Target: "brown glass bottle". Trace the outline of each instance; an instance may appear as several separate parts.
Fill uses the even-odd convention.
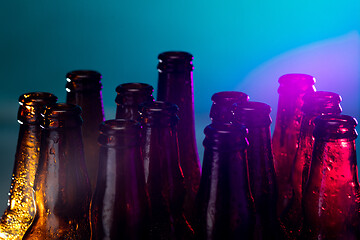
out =
[[[214,93],[211,99],[213,103],[210,112],[210,117],[212,121],[212,123],[231,123],[233,120],[233,113],[231,112],[233,104],[238,103],[243,103],[249,101],[249,96],[246,94],[242,92],[232,91],[225,91],[221,92]]]
[[[18,121],[20,126],[14,166],[9,194],[8,207],[1,218],[0,227],[0,239],[21,239],[30,225],[35,215],[35,205],[34,190],[33,190],[35,175],[39,159],[39,153],[41,138],[40,115],[42,108],[46,105],[56,103],[57,97],[51,93],[41,92],[32,92],[21,95],[19,99]]]
[[[42,131],[40,157],[34,185],[36,201],[36,214],[33,222],[27,231],[23,239],[42,239],[90,239],[90,233],[89,208],[91,197],[91,191],[89,183],[84,159],[81,132],[81,126],[82,120],[80,116],[81,111],[80,107],[70,104],[60,103],[47,107],[42,114],[44,117],[41,123]]]
[[[151,209],[151,224],[150,229],[151,239],[191,239],[193,232],[184,215],[183,207],[185,194],[184,179],[179,160],[177,133],[176,127],[178,120],[177,114],[178,108],[176,105],[165,102],[156,101],[141,104],[139,110],[141,116],[140,119],[142,126],[142,151],[144,162],[145,179],[149,194]]]
[[[234,104],[233,108],[234,118],[236,123],[243,125],[248,129],[247,139],[249,144],[247,150],[247,157],[249,172],[250,189],[254,200],[256,212],[256,239],[279,239],[280,228],[276,213],[277,195],[277,189],[271,141],[270,125],[272,121],[270,117],[271,108],[267,104],[259,102],[247,102],[240,104]]]
[[[324,115],[318,117],[314,120],[315,124],[314,135],[315,139],[310,172],[308,181],[303,194],[304,227],[300,239],[344,239],[351,240],[360,238],[359,231],[360,218],[359,214],[360,198],[357,163],[356,159],[355,140],[357,136],[355,129],[357,123],[355,119],[347,115]]]
[[[255,219],[254,206],[253,199],[250,192],[248,177],[248,171],[245,150],[247,146],[246,133],[246,128],[232,124],[210,124],[204,129],[205,137],[203,144],[205,148],[201,181],[196,200],[196,221],[194,225],[195,235],[195,239],[203,240],[232,239],[253,239]]]
[[[85,160],[91,186],[93,191],[96,184],[96,179],[98,167],[98,163],[99,149],[97,141],[98,135],[99,134],[97,130],[100,123],[104,121],[104,114],[101,88],[102,90],[101,78],[102,78],[101,74],[95,71],[85,70],[70,71],[66,76],[67,81],[66,88],[67,93],[66,100],[67,103],[79,105],[82,110],[82,116],[83,122],[82,129],[82,133],[84,148]]]
[[[186,52],[165,52],[158,55],[159,63],[157,67],[159,72],[158,85],[157,100],[170,102],[176,104],[179,108],[178,116],[180,120],[178,124],[178,134],[180,163],[185,179],[186,194],[184,207],[186,216],[190,217],[192,211],[195,198],[199,185],[201,173],[200,164],[197,148],[195,134],[194,104],[193,87],[193,77],[192,73],[193,69],[193,63],[192,65],[193,56]]]
[[[117,96],[115,100],[117,105],[116,114],[116,119],[127,119],[138,120],[139,116],[138,109],[140,104],[144,102],[150,101],[154,101],[153,95],[153,88],[151,85],[144,83],[125,83],[120,85],[116,88]]]
[[[142,158],[140,148],[140,124],[133,120],[128,120],[118,119],[106,121],[100,125],[100,137],[99,135],[100,150],[99,171],[96,186],[91,205],[91,217],[92,239],[146,239],[148,232],[147,226],[149,206],[148,196],[146,191]]]
[[[287,74],[279,77],[279,83],[280,85],[278,89],[279,97],[276,121],[272,140],[275,168],[277,177],[278,191],[278,201],[277,212],[279,217],[289,203],[292,193],[290,182],[290,177],[294,159],[298,145],[298,141],[300,132],[300,125],[303,114],[301,110],[303,103],[302,97],[303,97],[305,93],[316,91],[314,86],[315,80],[312,76],[304,74]]]
[[[303,221],[303,217],[301,203],[303,190],[307,181],[310,168],[314,142],[313,131],[315,126],[313,121],[316,117],[321,115],[340,114],[342,110],[340,104],[341,98],[338,94],[330,92],[319,91],[311,93],[305,94],[303,98],[304,104],[302,108],[304,115],[301,123],[300,134],[297,152],[296,153],[291,178],[291,184],[293,191],[293,195],[289,204],[281,216],[281,221],[286,235],[288,239],[294,239],[298,238],[301,231]]]

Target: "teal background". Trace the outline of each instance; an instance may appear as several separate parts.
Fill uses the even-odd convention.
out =
[[[18,106],[17,100],[20,94],[33,91],[48,91],[57,95],[60,101],[65,101],[65,74],[69,71],[77,69],[93,69],[103,73],[103,96],[106,118],[115,118],[115,86],[125,82],[145,82],[157,87],[157,55],[161,52],[171,50],[181,50],[191,52],[194,56],[194,85],[197,137],[200,156],[202,156],[203,128],[209,123],[208,114],[211,104],[211,95],[216,92],[227,90],[237,90],[249,93],[251,100],[267,102],[273,109],[272,116],[274,121],[277,108],[277,79],[284,74],[294,72],[306,73],[315,76],[317,80],[316,86],[318,90],[334,91],[343,96],[343,112],[360,119],[359,81],[360,71],[360,1],[304,0],[300,1],[270,0],[235,1],[225,0],[141,1],[85,0],[46,1],[42,0],[28,1],[13,0],[0,2],[0,72],[1,76],[0,99],[0,208],[5,209],[14,159],[18,130],[16,118]]]

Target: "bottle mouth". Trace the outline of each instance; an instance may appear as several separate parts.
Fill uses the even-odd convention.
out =
[[[169,102],[159,101],[155,101],[151,102],[145,102],[139,105],[140,121],[143,125],[151,126],[155,125],[162,126],[174,126],[178,123],[178,118],[177,113],[179,109],[177,105]]]
[[[316,80],[313,76],[306,74],[296,73],[292,73],[290,74],[286,74],[280,77],[278,81],[280,85],[278,89],[278,93],[281,94],[291,94],[295,92],[300,92],[298,93],[305,92],[312,92],[316,91],[314,85],[316,81]]]
[[[19,98],[19,104],[22,105],[42,105],[50,103],[55,103],[58,99],[54,94],[46,92],[29,92],[31,93],[26,93],[21,95]]]
[[[240,103],[249,101],[249,96],[245,93],[237,91],[221,91],[223,92],[218,92],[212,95],[211,100],[214,102],[212,103],[221,104],[229,104]]]
[[[107,147],[111,147],[120,148],[139,145],[140,141],[140,133],[141,125],[137,121],[128,119],[113,119],[102,122],[99,127],[100,133],[98,140],[100,144]]]
[[[57,103],[52,105],[46,106],[43,110],[41,114],[42,118],[41,124],[40,124],[42,128],[49,128],[70,127],[76,127],[81,126],[82,122],[82,119],[80,115],[82,111],[80,107],[78,105],[66,103]]]
[[[302,111],[306,113],[323,114],[329,114],[331,113],[336,114],[340,114],[342,111],[342,107],[341,109],[340,103],[342,99],[340,95],[332,92],[321,91],[317,91],[317,92],[310,93],[306,93],[303,98],[304,106],[303,104]]]
[[[119,105],[124,105],[137,106],[142,103],[145,102],[150,101],[150,102],[154,101],[152,94],[154,90],[152,86],[148,84],[144,83],[126,83],[119,85],[116,89],[117,95],[115,99],[115,102]]]
[[[272,122],[270,115],[271,110],[270,106],[266,104],[261,102],[257,102],[249,101],[250,102],[245,102],[241,104],[237,103],[233,104],[232,110],[234,117],[234,121],[247,127],[265,127],[269,126]]]
[[[192,63],[193,59],[193,57],[190,53],[182,51],[167,51],[169,52],[164,52],[158,55],[158,58],[159,62],[157,68],[159,72],[159,73],[164,72],[176,72],[189,71],[193,71],[194,68]]]
[[[316,139],[322,139],[328,141],[339,139],[353,140],[357,138],[357,133],[355,129],[358,123],[356,119],[348,115],[333,114],[335,115],[322,115],[315,118],[314,122],[315,126],[313,134]]]
[[[75,70],[68,73],[67,72],[66,78],[71,80],[72,81],[81,81],[84,79],[91,79],[95,81],[100,81],[102,77],[102,76],[99,72],[92,70]]]
[[[125,84],[120,84],[120,85],[116,87],[116,92],[119,93],[129,93],[127,92],[133,93],[142,92],[146,93],[150,93],[152,94],[154,90],[152,86],[148,84],[144,83],[123,83]]]
[[[187,52],[183,51],[165,51],[167,52],[160,53],[158,56],[159,61],[161,62],[166,61],[192,61],[193,59],[193,55]]]
[[[233,120],[233,115],[231,111],[232,105],[235,103],[243,103],[249,101],[249,96],[246,94],[242,92],[234,91],[224,91],[222,92],[214,93],[211,99],[213,103],[210,110],[210,119],[214,122],[232,122]]]
[[[248,145],[247,138],[246,140],[247,131],[246,127],[242,125],[237,124],[223,123],[213,123],[209,125],[204,129],[205,138],[202,145],[206,148],[209,148],[213,150],[224,151],[232,151],[240,149],[245,149]]]
[[[67,73],[66,78],[67,81],[66,86],[66,90],[67,92],[80,91],[98,91],[102,89],[102,85],[101,82],[102,76],[99,72],[91,70],[78,70]]]
[[[40,121],[42,108],[48,105],[56,104],[57,98],[54,94],[46,92],[29,92],[31,93],[26,93],[20,96],[19,98],[19,102],[20,106],[18,112],[17,119],[20,124],[39,124]]]

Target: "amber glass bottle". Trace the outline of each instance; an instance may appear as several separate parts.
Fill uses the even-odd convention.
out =
[[[355,130],[357,123],[355,119],[347,115],[324,115],[318,117],[314,120],[315,124],[314,135],[315,139],[309,178],[303,194],[304,222],[304,227],[302,232],[301,239],[344,239],[351,240],[360,238],[359,231],[360,219],[359,212],[360,197],[356,156],[355,141],[357,134]]]
[[[249,172],[249,179],[251,192],[254,199],[256,214],[256,239],[278,239],[280,231],[279,224],[276,213],[277,195],[277,189],[271,141],[270,126],[272,121],[269,115],[271,111],[270,106],[264,103],[258,102],[246,102],[241,104],[234,104],[233,108],[234,118],[237,123],[245,126],[248,130],[247,140],[249,144],[247,150],[247,157]]]
[[[97,141],[99,124],[104,121],[104,114],[101,88],[102,90],[101,78],[102,78],[101,74],[95,71],[83,70],[69,72],[66,76],[67,81],[66,88],[67,93],[66,100],[67,103],[79,105],[82,110],[82,116],[83,122],[82,129],[82,133],[84,148],[85,160],[91,186],[93,191],[96,184],[96,176],[97,176],[99,149]]]
[[[177,133],[176,125],[178,121],[177,113],[178,109],[176,105],[165,102],[155,101],[141,104],[140,109],[140,119],[142,126],[142,151],[144,162],[145,179],[149,195],[151,207],[151,224],[150,229],[151,239],[191,239],[193,234],[192,230],[184,216],[183,206],[185,194],[184,179],[180,165],[179,159]]]
[[[229,123],[233,121],[233,114],[231,111],[233,104],[238,103],[243,103],[248,101],[250,97],[246,94],[242,92],[232,91],[224,91],[222,92],[218,92],[214,94],[213,95],[211,99],[213,103],[210,112],[210,117],[212,121],[212,123]]]
[[[146,239],[148,233],[147,228],[148,213],[149,207],[148,197],[145,184],[143,165],[140,148],[140,124],[133,120],[127,120],[119,119],[106,121],[100,125],[100,137],[99,135],[100,151],[99,170],[96,188],[92,199],[91,208],[91,217],[92,239]]]
[[[315,86],[314,88],[315,79],[311,76],[304,74],[289,74],[279,77],[279,83],[280,85],[278,89],[279,97],[276,121],[272,141],[273,147],[274,161],[277,178],[278,190],[278,201],[277,212],[279,217],[289,203],[292,193],[290,182],[290,177],[292,170],[293,163],[297,148],[300,131],[301,120],[303,115],[301,108],[303,104],[303,100],[302,99],[305,93],[311,92],[315,92]]]
[[[245,150],[247,146],[247,141],[245,137],[246,129],[237,125],[229,124],[210,124],[204,129],[205,137],[203,144],[205,148],[204,154],[202,174],[200,186],[195,205],[196,219],[194,226],[195,234],[195,239],[203,240],[232,239],[253,239],[255,218],[254,211],[253,199],[251,195],[248,179],[248,171]]]
[[[153,86],[143,83],[125,83],[120,85],[116,88],[117,96],[115,100],[117,105],[116,114],[116,119],[127,119],[138,120],[139,116],[138,109],[141,103],[150,101],[154,101],[153,95]]]
[[[301,123],[299,143],[298,144],[299,146],[296,153],[291,178],[291,184],[293,191],[293,195],[290,202],[281,216],[281,221],[285,231],[287,238],[294,239],[298,238],[302,227],[303,217],[301,203],[303,190],[307,181],[310,168],[314,142],[313,131],[315,126],[313,121],[316,117],[321,115],[340,114],[342,110],[340,104],[341,98],[338,94],[330,92],[319,91],[311,93],[305,94],[303,98],[304,104],[302,108],[304,115]]]
[[[36,205],[36,214],[33,222],[23,238],[31,240],[37,239],[41,240],[46,239],[90,239],[90,230],[89,211],[91,196],[91,191],[84,160],[83,149],[81,134],[81,125],[82,121],[80,116],[81,110],[77,105],[59,103],[46,108],[42,114],[44,117],[41,123],[42,131],[40,157],[34,185],[35,189]]]
[[[159,75],[158,82],[158,87],[157,100],[162,101],[167,101],[176,104],[179,108],[178,116],[180,120],[178,124],[178,134],[180,163],[185,179],[186,194],[184,207],[186,216],[189,217],[191,214],[196,194],[199,186],[201,171],[195,136],[194,104],[193,87],[193,77],[192,73],[193,69],[193,63],[192,65],[193,56],[186,52],[163,52],[158,57],[159,61],[158,68]]]
[[[35,201],[33,188],[36,170],[38,165],[40,144],[41,140],[40,114],[43,107],[49,104],[53,104],[57,101],[57,97],[51,93],[41,92],[32,92],[21,95],[19,99],[18,121],[20,124],[17,147],[15,157],[15,162],[12,177],[11,185],[9,193],[8,207],[1,218],[0,227],[0,239],[21,239],[30,225],[35,215]]]

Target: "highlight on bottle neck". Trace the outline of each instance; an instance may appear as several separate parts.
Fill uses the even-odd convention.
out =
[[[82,111],[78,105],[63,103],[57,103],[50,106],[46,106],[43,110],[41,114],[42,118],[40,125],[43,128],[47,129],[47,128],[51,129],[58,128],[69,128],[80,127],[82,124],[82,119],[80,115]]]
[[[158,58],[159,62],[157,67],[159,72],[159,73],[164,72],[172,72],[193,71],[194,68],[192,63],[193,59],[193,57],[190,53],[181,51],[167,51],[169,52],[164,52],[158,55]]]
[[[140,117],[140,121],[142,125],[149,126],[173,126],[177,125],[179,119],[177,115],[177,113],[179,109],[176,104],[160,101],[156,101],[152,102],[148,102],[140,104],[139,109]]]
[[[316,79],[312,76],[305,74],[295,73],[291,73],[293,74],[287,74],[280,77],[278,81],[280,85],[278,89],[278,93],[287,95],[290,94],[299,94],[307,92],[315,92],[316,90],[314,86]]]
[[[214,93],[211,99],[213,103],[210,112],[210,117],[213,123],[214,122],[218,122],[229,123],[233,121],[233,115],[231,111],[232,105],[235,103],[240,103],[248,102],[250,97],[246,94],[242,92],[234,91],[224,91],[222,92]]]
[[[42,108],[47,105],[51,105],[56,103],[58,98],[53,94],[52,93],[44,92],[29,92],[31,93],[26,93],[22,95],[19,97],[19,101],[20,107],[19,107],[17,119],[20,124],[38,124],[40,123],[41,113]]]
[[[102,76],[99,72],[91,70],[75,70],[77,71],[72,71],[68,73],[67,72],[66,79],[67,80],[66,87],[66,91],[70,93],[70,92],[91,91],[99,91],[103,88],[101,82]]]
[[[357,120],[351,116],[345,115],[321,115],[314,119],[315,126],[313,134],[316,140],[333,141],[340,139],[344,139],[350,141],[356,139],[358,134],[355,129],[357,125]]]
[[[141,103],[149,101],[154,101],[153,92],[154,90],[152,86],[148,84],[144,83],[124,83],[116,87],[117,96],[115,100],[116,104],[121,105],[137,106]]]
[[[247,127],[269,127],[269,126],[272,122],[270,115],[271,110],[270,106],[266,104],[261,102],[257,102],[249,101],[250,102],[241,103],[243,104],[236,103],[232,106],[232,110],[234,117],[234,121],[238,123]]]
[[[140,134],[141,126],[138,122],[134,120],[124,119],[112,119],[101,123],[99,127],[100,133],[98,140],[99,144],[106,147],[120,148],[139,146],[140,142]]]
[[[247,130],[245,126],[237,124],[232,124],[228,123],[220,124],[213,123],[209,125],[204,129],[205,138],[203,142],[203,146],[210,149],[224,152],[235,151],[247,148],[248,142],[246,138],[247,134]]]
[[[341,109],[340,103],[342,100],[341,96],[335,93],[331,92],[322,91],[318,91],[316,92],[306,93],[303,98],[304,104],[302,108],[302,111],[307,114],[340,114],[342,111],[342,107]]]

